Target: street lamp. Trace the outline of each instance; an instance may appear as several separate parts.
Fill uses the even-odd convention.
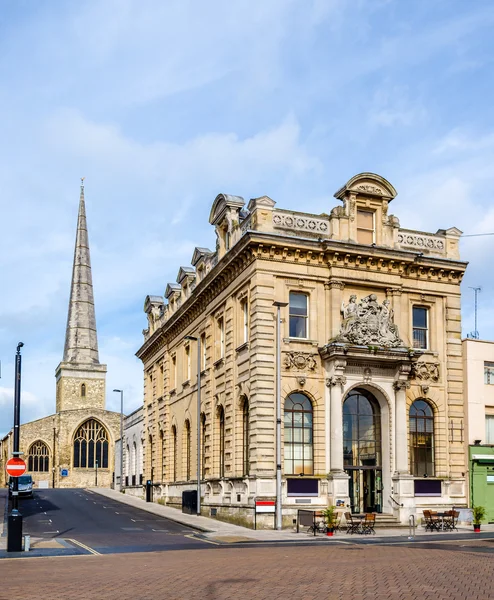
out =
[[[201,430],[200,418],[201,414],[201,343],[200,338],[189,335],[184,337],[185,340],[193,341],[197,341],[197,516],[201,516],[201,450],[200,446]]]
[[[289,304],[285,302],[274,302],[273,306],[277,307],[276,330],[276,516],[275,514],[276,530],[282,530],[282,497],[281,474],[281,313],[280,311],[281,307],[285,307]]]
[[[123,488],[123,446],[124,442],[123,437],[123,390],[115,389],[112,391],[115,392],[120,393],[121,400],[120,413],[120,439],[121,443],[120,450],[120,492]]]

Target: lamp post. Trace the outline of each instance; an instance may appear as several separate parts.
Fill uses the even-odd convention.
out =
[[[200,338],[188,335],[184,339],[197,342],[197,418],[197,493],[197,516],[201,516],[201,449],[200,445],[201,435],[201,425],[200,421],[201,411],[201,343]]]
[[[12,509],[8,517],[7,552],[22,551],[22,515],[18,510],[18,487],[19,481],[18,477],[13,477],[12,492]],[[13,447],[12,455],[17,458],[22,454],[19,450],[20,444],[20,404],[21,382],[21,357],[20,350],[24,344],[19,342],[16,349],[15,366],[14,408]]]
[[[123,437],[123,390],[115,389],[112,391],[115,392],[120,393],[120,401],[121,399],[120,408],[120,439],[121,443],[120,450],[120,491],[124,490],[123,489],[123,446],[124,442]]]
[[[281,473],[281,311],[281,307],[285,307],[289,304],[285,302],[274,302],[273,306],[277,307],[276,328],[276,516],[276,530],[282,530],[282,496]]]
[[[98,460],[96,460],[95,463],[95,487],[97,487],[97,483],[98,469]]]

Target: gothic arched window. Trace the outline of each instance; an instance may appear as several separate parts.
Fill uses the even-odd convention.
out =
[[[424,400],[420,399],[414,401],[410,408],[409,414],[410,450],[410,471],[412,475],[419,476],[435,476],[434,459],[434,420],[433,411],[431,405]]]
[[[303,394],[297,392],[289,395],[286,399],[284,409],[284,471],[285,475],[313,475],[313,409],[312,404],[309,398]]]
[[[81,397],[84,398],[86,397],[86,385],[84,382],[81,386]]]
[[[49,452],[48,448],[44,442],[38,440],[32,444],[29,450],[28,455],[28,471],[33,472],[49,472]]]
[[[74,442],[73,446],[74,452],[74,468],[96,468],[96,462],[99,468],[108,468],[109,437],[107,431],[103,425],[94,419],[90,419],[79,427],[74,438]]]

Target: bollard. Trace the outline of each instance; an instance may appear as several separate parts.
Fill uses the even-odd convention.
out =
[[[412,540],[414,539],[415,531],[415,517],[414,515],[410,515],[409,520],[409,533],[408,540]]]
[[[29,552],[30,550],[30,535],[25,535],[24,538],[24,550],[25,552]]]
[[[17,509],[13,509],[8,517],[7,544],[7,552],[22,552],[22,516]]]
[[[152,482],[151,480],[147,480],[146,483],[146,502],[152,502]]]

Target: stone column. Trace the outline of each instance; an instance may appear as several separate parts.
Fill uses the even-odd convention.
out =
[[[342,281],[336,280],[331,280],[326,284],[329,291],[329,340],[335,337],[339,334],[341,323],[341,314],[342,296],[345,285]]]
[[[409,381],[398,380],[394,382],[395,398],[395,472],[398,474],[403,473],[405,474],[409,472],[408,463],[407,421],[406,398],[406,390],[411,387]]]
[[[343,388],[346,382],[346,377],[342,376],[332,376],[325,381],[330,390],[330,472],[343,473],[343,422],[342,399]]]

